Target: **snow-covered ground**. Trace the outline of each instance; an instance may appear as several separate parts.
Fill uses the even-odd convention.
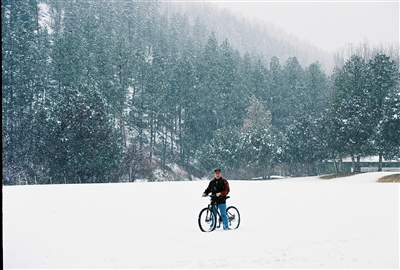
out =
[[[231,197],[227,203],[237,206],[241,213],[242,223],[238,230],[225,232],[220,230],[210,233],[200,232],[197,223],[198,212],[209,202],[200,196],[208,181],[145,183],[32,186],[3,186],[3,239],[4,267],[9,268],[144,268],[148,267],[177,268],[248,268],[311,267],[350,268],[360,267],[399,268],[399,185],[387,183],[370,183],[386,173],[371,173],[358,176],[344,178],[339,180],[319,180],[315,177],[266,181],[230,181]],[[359,184],[363,181],[369,184]]]
[[[328,179],[322,179],[319,177],[314,176],[308,177],[296,177],[283,179],[279,179],[279,180],[283,180],[286,182],[298,182],[296,183],[303,182],[320,182],[322,181],[334,183],[375,183],[379,180],[378,179],[386,175],[399,174],[400,172],[389,171],[386,171],[382,172],[372,172],[356,174],[351,176]]]

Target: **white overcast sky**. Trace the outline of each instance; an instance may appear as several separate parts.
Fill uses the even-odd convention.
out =
[[[349,43],[357,44],[361,42],[367,41],[374,45],[399,44],[399,1],[387,1],[383,0],[379,1],[333,1],[329,0],[309,1],[295,0],[289,1],[270,1],[266,0],[250,1],[236,1],[211,0],[204,1],[229,10],[235,14],[239,14],[247,18],[251,18],[272,23],[286,32],[315,45],[329,52],[333,52]]]

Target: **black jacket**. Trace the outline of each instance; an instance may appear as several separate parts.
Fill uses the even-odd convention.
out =
[[[217,197],[212,201],[218,204],[226,203],[226,197],[230,190],[228,181],[222,177],[218,179],[215,178],[210,181],[208,186],[204,192],[205,195],[208,195],[210,192],[213,196],[217,193],[221,193],[219,197]]]

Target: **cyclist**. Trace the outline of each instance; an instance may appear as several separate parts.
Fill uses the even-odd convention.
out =
[[[215,177],[210,181],[208,186],[205,191],[204,190],[203,196],[207,196],[210,192],[212,195],[212,203],[214,203],[217,207],[218,208],[222,218],[223,224],[223,229],[225,230],[229,230],[228,220],[226,212],[226,197],[230,190],[228,181],[224,178],[222,176],[221,169],[217,167],[214,171]],[[214,208],[214,211],[218,210]]]

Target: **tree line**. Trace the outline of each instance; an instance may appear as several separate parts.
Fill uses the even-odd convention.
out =
[[[320,165],[329,160],[339,164],[342,157],[351,156],[357,171],[361,155],[374,155],[389,158],[400,157],[400,100],[398,62],[383,53],[379,53],[370,58],[354,55],[330,75],[326,74],[317,62],[303,68],[295,56],[283,61],[276,57],[269,59],[248,54],[241,54],[226,40],[218,41],[214,34],[203,36],[205,26],[198,20],[193,24],[183,15],[166,16],[160,13],[159,4],[155,2],[117,1],[10,1],[2,1],[2,68],[3,184],[78,183],[133,181],[139,178],[155,179],[155,171],[168,172],[173,164],[178,164],[193,176],[205,176],[216,166],[220,166],[232,177],[268,177],[274,173],[289,175],[311,175],[330,170]]]

